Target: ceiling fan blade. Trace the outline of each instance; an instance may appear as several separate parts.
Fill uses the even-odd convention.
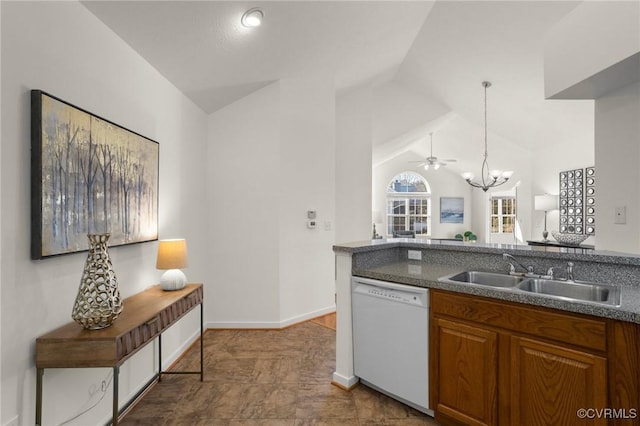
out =
[[[458,160],[454,159],[444,159],[440,161],[449,162],[455,162]]]

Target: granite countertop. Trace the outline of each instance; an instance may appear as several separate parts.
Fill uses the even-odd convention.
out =
[[[632,322],[640,324],[640,287],[619,285],[621,292],[621,306],[602,305],[594,303],[565,300],[523,291],[511,288],[499,288],[475,284],[442,282],[437,280],[441,277],[465,271],[463,267],[450,265],[434,264],[428,264],[420,261],[406,260],[398,261],[364,269],[353,269],[352,275],[422,287],[439,289],[497,299],[505,300],[590,315]]]
[[[446,240],[410,238],[392,238],[388,239],[379,239],[337,244],[333,246],[334,252],[355,254],[395,248],[427,249],[476,253],[491,253],[500,254],[506,251],[515,255],[527,257],[540,257],[552,259],[575,260],[590,262],[625,265],[640,266],[640,255],[600,250],[585,250],[573,248],[533,246],[518,244],[500,244],[474,243]]]

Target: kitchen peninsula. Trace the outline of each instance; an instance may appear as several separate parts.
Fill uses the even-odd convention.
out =
[[[499,245],[416,239],[391,239],[359,242],[333,246],[336,258],[337,326],[335,385],[349,389],[359,381],[354,372],[351,303],[351,277],[355,276],[430,289],[429,333],[430,403],[437,419],[444,424],[583,424],[578,409],[611,409],[606,415],[602,413],[589,424],[638,424],[640,403],[640,256],[593,250],[577,253],[572,249],[544,248],[520,245]],[[441,280],[466,271],[480,271],[507,275],[513,262],[519,271],[532,265],[534,271],[528,276],[547,277],[549,270],[561,277],[570,272],[576,282],[586,281],[615,287],[621,296],[619,304],[606,304],[575,300],[514,288]],[[556,284],[571,286],[573,281],[561,282],[556,279]],[[512,262],[502,256],[506,253],[514,257]]]

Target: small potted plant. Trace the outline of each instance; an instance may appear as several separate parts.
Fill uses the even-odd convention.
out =
[[[473,232],[469,231],[465,231],[464,234],[456,234],[454,238],[457,239],[464,241],[472,242],[476,242],[477,241],[477,237]]]

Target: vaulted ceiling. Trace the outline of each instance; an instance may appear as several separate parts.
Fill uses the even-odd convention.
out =
[[[488,93],[490,133],[528,152],[542,151],[555,145],[580,140],[593,141],[593,101],[552,101],[544,99],[543,57],[545,33],[581,2],[554,1],[443,1],[257,1],[87,1],[83,4],[208,114],[280,78],[325,75],[333,77],[338,90],[372,83],[379,95],[374,150],[381,161],[408,150],[419,156],[428,156],[427,132],[441,130],[447,123],[458,122],[471,129],[466,137],[457,132],[456,138],[473,140],[481,148],[483,119],[483,79],[494,83]],[[242,13],[258,5],[265,15],[262,27],[248,29],[239,24]],[[439,157],[465,157],[467,149],[443,139],[437,147]],[[397,116],[387,124],[383,120],[395,111]]]

